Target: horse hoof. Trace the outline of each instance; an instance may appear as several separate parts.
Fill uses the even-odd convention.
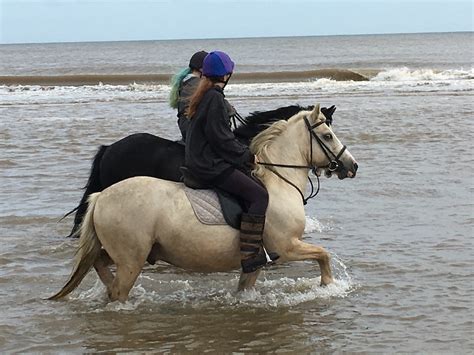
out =
[[[333,278],[332,277],[328,277],[326,278],[321,278],[321,282],[320,285],[322,286],[326,286],[334,282]]]

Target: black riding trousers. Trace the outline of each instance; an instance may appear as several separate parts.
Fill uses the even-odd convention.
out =
[[[268,193],[265,188],[253,179],[239,170],[235,169],[223,182],[218,184],[217,187],[233,195],[237,196],[245,201],[248,208],[248,214],[265,215],[269,200]]]

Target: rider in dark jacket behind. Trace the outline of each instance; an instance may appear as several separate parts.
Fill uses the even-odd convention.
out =
[[[171,82],[171,88],[169,100],[170,106],[178,110],[177,117],[178,115],[178,125],[182,135],[182,140],[185,141],[187,128],[189,124],[189,121],[185,114],[188,107],[190,98],[195,91],[199,83],[201,75],[203,60],[208,53],[204,51],[195,52],[190,59],[189,66],[182,70],[172,77]]]
[[[242,213],[240,238],[241,264],[244,273],[253,272],[267,264],[267,256],[263,246],[263,234],[266,209],[268,205],[268,193],[262,185],[243,172],[248,166],[256,163],[256,157],[250,152],[249,148],[238,141],[231,130],[228,108],[225,102],[223,91],[233,72],[234,64],[227,54],[219,51],[209,53],[205,58],[202,70],[203,76],[197,89],[191,98],[187,114],[190,119],[186,137],[185,164],[191,174],[200,181],[219,188],[244,200],[248,208],[247,213]],[[275,253],[268,253],[270,263],[276,260],[279,256]]]

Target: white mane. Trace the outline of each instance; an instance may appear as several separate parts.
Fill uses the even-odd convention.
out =
[[[288,126],[300,120],[311,111],[301,111],[287,120],[281,120],[274,123],[268,128],[261,132],[252,140],[250,145],[250,149],[253,154],[256,154],[261,161],[269,161],[268,153],[268,149],[277,137],[281,136],[281,134],[287,130]],[[265,167],[261,165],[257,165],[253,171],[252,170],[252,175],[260,179],[261,179],[266,171]]]

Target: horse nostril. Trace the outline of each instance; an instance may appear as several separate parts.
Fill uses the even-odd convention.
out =
[[[358,164],[356,163],[354,163],[354,171],[356,172],[358,169]]]

